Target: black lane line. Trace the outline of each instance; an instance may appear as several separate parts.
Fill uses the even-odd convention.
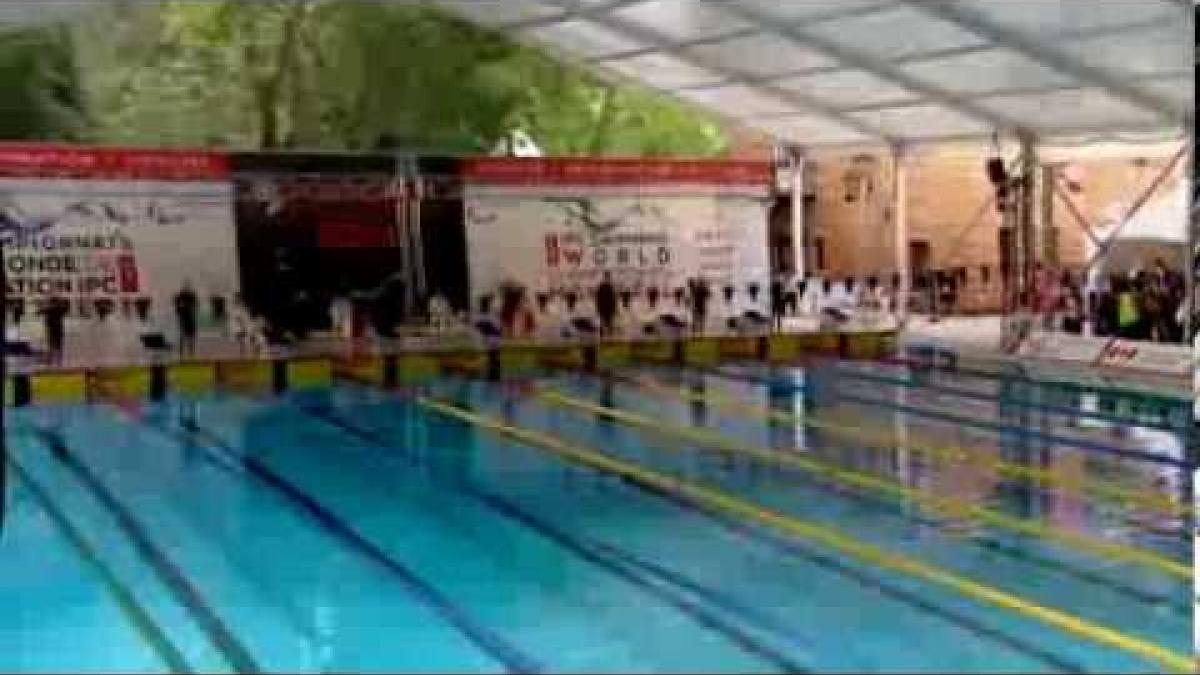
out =
[[[630,569],[630,565],[611,560],[619,550],[604,544],[608,551],[599,550],[600,544],[593,544],[570,534],[533,515],[500,496],[469,483],[438,480],[443,484],[482,503],[504,517],[516,522],[582,559],[629,583],[639,590],[672,606],[702,626],[720,634],[747,652],[787,672],[809,673],[811,669],[761,641],[702,605],[665,591],[646,580],[646,575]],[[723,611],[771,632],[808,651],[812,646],[798,642],[796,636],[768,618],[763,622],[763,615],[749,612],[736,601],[708,589],[699,593],[694,585],[665,570],[660,570],[655,576],[678,587],[689,589]],[[381,434],[348,422],[331,410],[298,406],[306,413],[378,449],[396,450],[396,444]]]
[[[33,497],[81,558],[97,572],[102,584],[142,639],[144,639],[170,673],[190,673],[194,672],[179,649],[172,643],[166,632],[154,619],[150,612],[138,602],[134,593],[107,564],[51,497],[48,491],[35,480],[10,456],[15,477],[26,485]]]
[[[1015,436],[1102,454],[1116,455],[1132,460],[1169,466],[1183,470],[1191,470],[1191,464],[1187,461],[1155,454],[1121,448],[1107,444],[1056,435],[1030,429],[970,418],[943,412],[876,399],[866,398],[839,392],[839,398],[864,407],[872,407],[898,411],[915,416],[934,419],[956,425],[984,429],[1002,436]],[[726,379],[775,388],[789,389],[795,393],[803,392],[805,388],[792,383],[769,377],[730,372],[720,369],[703,368],[697,370]]]
[[[813,552],[780,536],[734,520],[699,504],[626,476],[615,476],[618,480],[642,492],[655,496],[685,512],[696,514],[710,520],[744,539],[766,544],[773,548],[851,579],[886,596],[960,627],[982,639],[990,639],[1063,672],[1076,673],[1087,672],[1082,666],[1035,645],[1029,644],[1019,638],[1011,636],[974,618],[934,604],[914,593],[888,584],[864,572],[857,571],[843,565],[829,555]],[[474,410],[471,406],[457,401],[439,399],[440,403],[469,411]],[[591,468],[585,470],[600,474]],[[467,424],[459,419],[458,424]]]
[[[86,465],[73,453],[60,433],[49,429],[37,429],[36,434],[47,446],[55,458],[72,471],[93,495],[114,517],[122,531],[143,558],[172,591],[176,598],[192,615],[228,663],[239,673],[260,673],[262,669],[248,650],[208,603],[203,595],[179,568],[174,565],[132,515]]]
[[[1088,583],[1094,584],[1144,604],[1168,607],[1178,614],[1191,616],[1194,608],[1187,602],[1170,595],[1159,595],[1127,585],[1117,580],[1106,578],[1101,574],[1078,567],[1069,563],[1022,550],[1016,546],[1004,543],[990,534],[985,537],[971,537],[971,543],[978,547],[1019,561],[1067,575]],[[920,515],[905,513],[896,513],[884,507],[895,503],[857,490],[832,492],[838,498],[845,498],[869,506],[884,515],[908,520],[915,524],[941,530],[945,523]],[[806,479],[806,484],[825,491],[830,489],[825,483]],[[802,470],[787,470],[801,476],[805,476]]]
[[[477,621],[428,582],[366,538],[298,487],[255,458],[244,455],[231,448],[216,434],[194,423],[184,423],[184,429],[205,441],[205,449],[221,451],[230,460],[245,468],[257,479],[275,489],[316,522],[366,558],[390,572],[408,592],[432,608],[444,619],[467,637],[481,650],[513,673],[531,673],[546,672],[546,668],[537,660],[510,644],[501,636]],[[167,433],[174,433],[167,429],[162,429]]]

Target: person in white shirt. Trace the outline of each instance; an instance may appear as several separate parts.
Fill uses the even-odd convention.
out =
[[[885,290],[876,277],[872,276],[867,279],[866,287],[861,294],[859,305],[859,313],[864,319],[873,324],[877,324],[884,316],[889,303]]]
[[[549,292],[538,292],[535,297],[535,335],[538,340],[553,341],[561,337],[563,325],[563,317],[557,302]]]
[[[87,350],[96,363],[103,365],[112,365],[122,360],[131,345],[129,331],[122,329],[115,315],[115,305],[111,299],[104,298],[94,301],[94,314],[84,329],[84,336],[88,346]]]
[[[659,323],[662,329],[671,334],[677,334],[687,329],[690,312],[687,303],[686,292],[685,288],[677,288],[673,291],[671,303],[666,308],[662,308],[659,313]]]
[[[814,317],[820,314],[821,308],[821,296],[822,280],[818,278],[814,277],[799,282],[798,291],[798,301],[797,314],[801,317]]]
[[[587,310],[579,301],[579,297],[575,291],[569,291],[564,297],[565,303],[562,326],[563,337],[570,338],[576,338],[598,333],[599,329],[599,322],[594,313]]]
[[[731,332],[737,330],[740,323],[741,312],[736,295],[736,287],[731,284],[727,284],[722,289],[722,299],[716,313],[719,321],[721,330]]]
[[[343,294],[338,294],[332,300],[329,307],[331,325],[335,336],[339,339],[348,340],[353,337],[353,306],[349,297]]]
[[[617,313],[615,319],[615,325],[614,336],[628,338],[635,334],[638,326],[633,303],[633,293],[629,290],[621,290],[618,295],[619,300]]]
[[[657,333],[660,309],[659,304],[659,290],[654,287],[648,287],[644,293],[639,293],[633,305],[632,315],[629,322],[628,331],[632,337],[645,337]]]
[[[251,337],[254,332],[254,327],[252,318],[242,295],[236,293],[228,318],[229,324],[228,329],[229,335],[237,342],[239,353],[245,354],[250,346]]]

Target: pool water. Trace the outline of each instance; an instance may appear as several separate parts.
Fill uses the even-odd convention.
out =
[[[1171,569],[1191,565],[1190,523],[1178,513],[1186,490],[1187,439],[1178,414],[1110,393],[1067,393],[1030,382],[914,372],[899,366],[828,363],[803,369],[760,366],[626,371],[613,377],[559,374],[509,384],[449,379],[411,391],[383,392],[352,384],[274,399],[227,395],[152,405],[43,407],[17,410],[9,418],[10,473],[7,520],[0,545],[0,668],[11,671],[626,671],[793,672],[824,671],[1143,671],[1168,667],[1136,644],[1184,657],[1191,642],[1191,579]],[[647,470],[777,514],[792,530],[638,482]],[[535,431],[561,444],[638,467],[625,477],[572,460],[542,444],[494,432],[498,428]],[[1096,481],[1180,507],[1154,510],[1103,499],[1078,487]],[[979,508],[1069,535],[1030,534],[963,515]],[[997,473],[995,462],[1073,477],[1058,488]],[[977,584],[971,592],[892,564],[898,557]],[[892,445],[871,447],[839,433],[839,426],[888,436]],[[972,461],[939,461],[916,447],[967,448]],[[1117,552],[1070,545],[1070,535],[1115,544]],[[896,486],[895,494],[853,485],[863,475]],[[849,472],[820,475],[790,461],[794,457]],[[441,401],[480,418],[450,417],[424,404]],[[1055,625],[1030,607],[1052,608],[1070,620]],[[1017,607],[987,600],[992,590],[1022,600]],[[1118,638],[1099,639],[1078,626],[1104,626]],[[1129,551],[1146,552],[1162,564],[1147,564]]]

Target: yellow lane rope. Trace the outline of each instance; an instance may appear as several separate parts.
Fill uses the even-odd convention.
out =
[[[558,437],[507,424],[502,421],[421,396],[417,403],[427,409],[536,448],[542,449],[584,466],[623,477],[636,484],[676,495],[703,507],[764,525],[791,536],[821,545],[845,555],[887,569],[903,573],[953,590],[974,600],[1001,608],[1054,627],[1070,635],[1124,651],[1178,672],[1190,672],[1192,659],[1160,645],[1122,633],[1112,628],[1091,622],[1058,609],[1044,606],[1004,591],[908,557],[861,542],[829,528],[775,512],[717,489],[662,473],[566,442]]]
[[[939,446],[926,443],[904,442],[906,448],[946,460],[959,461],[974,459],[1008,478],[1035,481],[1069,494],[1083,493],[1128,507],[1137,507],[1164,515],[1187,517],[1190,513],[1189,507],[1177,504],[1162,494],[1150,494],[1095,479],[1083,481],[1064,477],[1050,471],[1028,467],[987,457],[977,450],[951,446]],[[698,393],[683,389],[676,389],[645,378],[611,376],[618,380],[648,391],[696,402],[706,403],[716,408],[754,418],[804,426],[846,439],[869,444],[868,450],[885,451],[893,449],[898,442],[894,433],[880,431],[872,432],[857,426],[838,424],[832,421],[836,417],[819,414],[800,416],[778,410],[766,410],[714,392]]]
[[[750,446],[727,436],[712,431],[676,426],[664,421],[602,406],[567,396],[548,388],[535,391],[534,396],[550,404],[602,416],[658,435],[686,441],[700,447],[714,448],[720,451],[747,456],[762,462],[795,468],[851,486],[890,495],[894,498],[906,499],[931,509],[951,508],[979,521],[1000,528],[1053,541],[1067,547],[1151,568],[1182,579],[1193,579],[1192,567],[1155,553],[1121,544],[1099,540],[1077,533],[1030,520],[1007,515],[964,501],[932,496],[894,481],[801,456],[797,454]]]

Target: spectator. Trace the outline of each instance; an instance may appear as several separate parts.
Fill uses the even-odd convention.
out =
[[[1059,275],[1055,273],[1053,269],[1038,264],[1036,267],[1035,308],[1042,318],[1042,326],[1044,330],[1055,330],[1060,327],[1060,314],[1063,301]]]
[[[1113,294],[1115,298],[1117,336],[1126,339],[1139,339],[1140,321],[1141,323],[1140,309],[1134,287],[1128,280],[1118,278],[1114,286]]]
[[[878,278],[874,276],[870,276],[867,280],[867,284],[861,299],[860,307],[866,315],[876,320],[883,315],[887,307],[887,300],[884,289],[880,284]]]
[[[1077,335],[1082,334],[1084,306],[1082,292],[1069,271],[1064,271],[1060,283],[1063,295],[1062,310],[1062,329],[1068,333]]]
[[[229,317],[229,333],[238,345],[239,353],[243,354],[247,352],[253,330],[253,322],[249,311],[245,304],[241,294],[235,294],[233,304]]]
[[[618,309],[617,291],[610,272],[605,271],[601,282],[596,289],[595,301],[597,315],[600,324],[601,334],[605,336],[610,336],[614,333],[615,320]]]
[[[771,313],[774,330],[782,332],[784,315],[786,311],[786,302],[785,285],[784,280],[781,275],[777,275],[770,283],[770,299]]]
[[[52,364],[61,364],[63,360],[63,348],[65,340],[65,323],[66,317],[70,310],[70,305],[68,301],[57,293],[53,293],[46,301],[41,311],[44,322],[47,350],[48,362]]]
[[[698,277],[694,283],[692,297],[692,314],[693,332],[702,333],[706,330],[706,325],[708,306],[711,294],[711,290],[708,281],[702,277]]]
[[[196,294],[192,288],[190,282],[186,282],[174,298],[174,305],[179,333],[179,348],[181,356],[194,356],[196,346],[198,299]]]
[[[337,338],[347,340],[353,338],[353,306],[349,297],[344,293],[336,293],[329,305],[330,321],[334,333]]]

